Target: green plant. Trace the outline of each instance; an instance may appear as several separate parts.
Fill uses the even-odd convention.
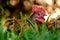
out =
[[[31,22],[27,17],[27,15],[24,19],[21,12],[20,14],[22,22],[19,27],[20,28],[20,32],[17,36],[14,31],[8,31],[8,28],[3,25],[5,21],[6,21],[4,16],[2,14],[2,17],[0,21],[0,40],[60,40],[60,29],[55,27],[52,27],[51,30],[48,30],[47,25],[48,22],[47,21],[38,26],[36,23],[37,22]],[[41,28],[41,31],[39,33],[38,29]],[[30,24],[31,25],[28,24],[26,20],[28,20]],[[25,25],[25,26],[24,27],[24,25]],[[17,33],[17,32],[16,31],[16,33]]]

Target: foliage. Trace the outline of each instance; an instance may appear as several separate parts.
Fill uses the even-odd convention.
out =
[[[0,21],[0,40],[60,40],[60,29],[55,27],[51,27],[53,28],[50,30],[48,30],[47,25],[46,26],[47,22],[42,23],[39,27],[36,23],[35,21],[34,23],[30,21],[27,17],[27,15],[24,20],[22,17],[23,17],[21,12],[21,14],[20,14],[21,18],[22,22],[19,27],[21,28],[21,30],[19,34],[17,36],[14,31],[8,31],[8,28],[3,25],[4,21],[5,23],[5,18],[2,14],[2,17]],[[26,18],[28,20],[31,25],[28,25],[28,23],[26,23]],[[24,28],[25,27],[23,30],[23,24],[25,24]],[[41,29],[40,33],[39,30],[38,32],[39,28],[41,28]]]

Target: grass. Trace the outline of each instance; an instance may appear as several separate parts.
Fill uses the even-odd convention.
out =
[[[47,27],[46,23],[47,25],[47,21],[43,23],[39,26],[35,23],[37,22],[32,23],[27,17],[27,16],[23,19],[22,13],[20,13],[21,18],[22,22],[19,26],[20,30],[20,32],[17,36],[17,32],[13,31],[8,31],[8,27],[6,27],[3,25],[6,20],[5,21],[5,16],[2,15],[2,17],[0,21],[0,40],[60,40],[60,29],[55,27],[52,27],[51,30],[48,30]],[[26,23],[26,19],[29,21],[30,25],[27,24],[29,23]],[[42,29],[39,33],[38,29],[41,28]],[[25,26],[22,25],[24,25],[25,23]],[[23,28],[24,26],[24,30]],[[17,30],[16,28],[15,30]],[[2,10],[3,10],[3,9],[2,8]],[[2,13],[3,15],[3,12]]]

